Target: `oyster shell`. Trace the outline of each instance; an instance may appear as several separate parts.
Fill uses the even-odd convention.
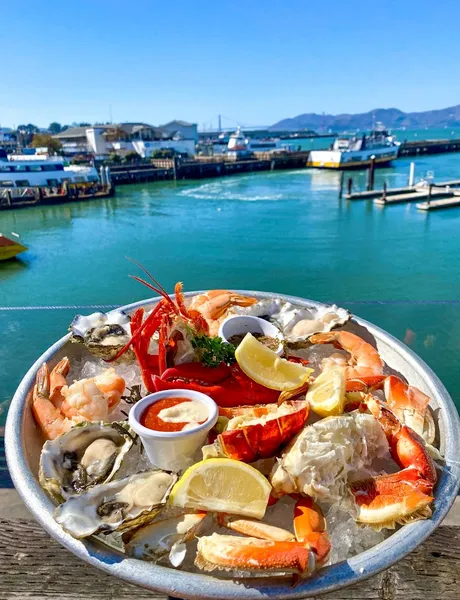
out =
[[[324,307],[318,307],[301,308],[297,307],[287,302],[282,308],[279,313],[274,314],[271,318],[283,331],[286,341],[290,343],[300,342],[305,340],[315,333],[328,332],[334,328],[343,325],[350,319],[351,315],[348,311],[335,305]]]
[[[152,470],[127,477],[123,479],[96,486],[80,495],[71,497],[57,508],[55,512],[55,519],[63,528],[67,532],[77,539],[84,538],[99,532],[121,532],[138,527],[151,521],[158,513],[167,500],[170,491],[178,476],[161,470]]]
[[[138,529],[134,533],[128,532],[122,536],[125,543],[126,554],[135,558],[156,562],[168,554],[173,566],[179,566],[185,557],[185,543],[194,537],[206,516],[205,512],[194,514],[190,513],[152,523]]]
[[[87,316],[77,315],[69,326],[69,330],[72,334],[71,339],[72,342],[83,343],[93,355],[106,359],[112,358],[128,343],[131,338],[130,323],[130,318],[128,314],[120,310],[109,312],[109,314],[97,312]],[[128,351],[131,353],[128,356],[132,358],[132,351]]]
[[[286,341],[291,344],[306,341],[312,334],[330,331],[334,328],[343,325],[351,318],[351,314],[346,310],[335,305],[328,306],[303,308],[288,302],[283,302],[279,299],[264,299],[249,307],[233,307],[233,313],[249,315],[265,318],[280,328],[284,335]]]
[[[64,434],[53,440],[49,440],[44,444],[40,458],[39,480],[43,488],[57,501],[61,502],[70,497],[85,491],[95,485],[110,481],[120,467],[124,457],[133,444],[133,435],[127,423],[119,423],[87,422],[76,425]]]

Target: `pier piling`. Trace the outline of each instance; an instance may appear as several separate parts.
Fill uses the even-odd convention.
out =
[[[409,177],[408,187],[412,187],[414,186],[415,170],[415,164],[416,163],[412,162],[410,164]]]
[[[371,156],[370,165],[368,170],[367,187],[367,191],[372,191],[374,188],[374,182],[375,162],[375,156],[373,155]]]
[[[353,181],[351,177],[348,178],[347,187],[347,191],[348,195],[351,195],[352,191]]]
[[[343,190],[345,178],[345,171],[343,170],[342,169],[341,174],[339,190],[339,196],[338,194],[339,199],[341,199],[343,195]]]

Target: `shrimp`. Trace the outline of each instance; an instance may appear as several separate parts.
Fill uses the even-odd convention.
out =
[[[125,389],[125,381],[112,368],[93,378],[79,380],[69,386],[64,379],[70,368],[70,361],[65,357],[50,373],[46,362],[41,366],[37,374],[36,383],[33,394],[33,414],[47,439],[53,439],[69,430],[73,425],[85,421],[106,421],[109,414],[118,404]]]
[[[203,294],[201,294],[194,297],[190,305],[190,309],[198,311],[205,319],[209,327],[209,331],[210,335],[216,335],[218,331],[220,323],[226,315],[228,310],[233,306],[249,306],[256,303],[257,299],[252,297],[246,296],[233,292],[225,290],[211,290]]]
[[[332,344],[337,347],[346,351],[351,355],[348,358],[342,354],[336,353],[323,360],[323,368],[327,369],[332,366],[339,365],[345,367],[345,376],[347,380],[356,379],[380,379],[383,374],[383,363],[376,349],[370,344],[351,332],[339,330],[326,333],[319,333],[310,337],[311,344]]]
[[[41,365],[37,373],[36,382],[33,392],[33,397],[32,410],[36,421],[39,425],[47,439],[54,439],[71,428],[74,424],[71,419],[66,418],[50,399],[50,373],[46,362]]]
[[[61,392],[62,388],[67,385],[66,377],[70,369],[70,362],[68,358],[64,357],[53,369],[50,374],[50,391],[49,398],[55,407],[60,408],[64,399]]]
[[[114,368],[110,368],[105,370],[102,374],[96,376],[93,380],[96,385],[99,389],[102,392],[107,396],[109,412],[111,412],[119,403],[124,392],[126,384],[124,379],[117,374]]]

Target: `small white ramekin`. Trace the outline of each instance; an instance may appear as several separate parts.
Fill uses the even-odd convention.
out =
[[[129,412],[129,423],[134,432],[138,434],[148,457],[152,464],[164,470],[173,471],[180,471],[191,465],[191,457],[205,441],[208,433],[218,420],[218,408],[215,402],[208,396],[200,392],[183,389],[174,389],[152,393],[136,403]],[[155,431],[145,427],[141,423],[141,417],[145,410],[151,405],[162,399],[172,397],[179,397],[199,401],[206,405],[209,413],[208,418],[205,422],[193,428],[184,431],[170,432]]]
[[[281,332],[276,326],[262,318],[248,315],[235,315],[227,318],[222,322],[219,328],[218,334],[224,341],[228,343],[230,338],[234,335],[245,334],[249,332],[250,334],[259,333],[274,338],[280,341],[279,347],[274,351],[280,356],[284,353],[284,348],[282,342],[284,338]]]

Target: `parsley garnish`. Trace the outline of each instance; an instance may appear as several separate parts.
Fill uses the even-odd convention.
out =
[[[232,344],[226,343],[219,337],[211,337],[201,334],[194,334],[191,341],[192,346],[197,350],[199,357],[201,363],[206,366],[216,368],[223,362],[228,365],[235,361],[235,348]]]

